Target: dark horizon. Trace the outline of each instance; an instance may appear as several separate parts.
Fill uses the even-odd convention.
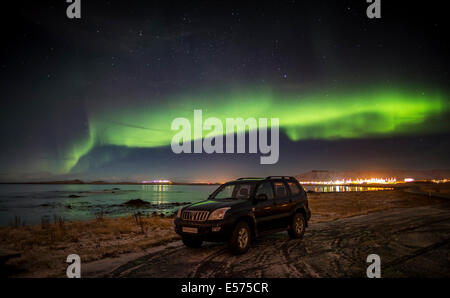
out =
[[[308,171],[294,174],[284,174],[279,176],[286,176],[303,177],[310,177],[319,174],[336,178],[343,179],[350,177],[366,179],[375,178],[397,178],[397,182],[403,182],[403,178],[412,178],[418,181],[426,181],[448,179],[450,178],[450,169],[406,170],[399,169],[367,170],[351,170],[335,171],[319,169],[313,169]],[[166,179],[166,182],[157,182],[158,179],[150,180],[144,180],[143,177],[139,180],[122,178],[117,180],[99,179],[80,179],[76,177],[68,179],[59,178],[55,176],[55,180],[49,179],[13,180],[9,181],[0,181],[0,184],[131,184],[154,185],[162,184],[167,185],[171,184],[175,185],[194,184],[219,184],[239,178],[244,177],[259,177],[263,178],[267,176],[250,176],[243,175],[239,176],[232,176],[221,179],[209,178],[211,179],[177,180]],[[316,178],[311,181],[327,181],[330,179],[322,180]]]

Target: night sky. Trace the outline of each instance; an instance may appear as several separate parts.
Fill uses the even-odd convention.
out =
[[[17,1],[2,6],[0,68],[0,141],[0,181],[33,181],[58,179],[113,180],[130,180],[169,179],[177,181],[221,181],[232,177],[296,174],[311,170],[443,169],[450,168],[450,126],[448,16],[440,1],[413,2],[409,1],[382,1],[382,19],[367,19],[365,0],[343,1],[140,1],[82,1],[82,19],[67,19],[65,0],[53,1]],[[171,121],[177,117],[192,118],[194,109],[203,109],[205,117],[280,117],[280,159],[275,165],[259,165],[260,154],[173,154],[169,143],[175,132],[170,130]]]

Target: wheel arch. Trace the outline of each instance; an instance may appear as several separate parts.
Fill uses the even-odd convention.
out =
[[[234,222],[233,225],[233,230],[238,223],[242,221],[246,222],[249,226],[251,231],[251,235],[254,240],[254,236],[255,238],[257,234],[256,229],[256,223],[254,217],[248,214],[243,214],[245,215],[238,216]]]
[[[292,216],[293,216],[297,213],[303,214],[302,215],[304,218],[306,227],[308,227],[308,223],[307,216],[304,206],[296,206],[295,210],[294,211]]]

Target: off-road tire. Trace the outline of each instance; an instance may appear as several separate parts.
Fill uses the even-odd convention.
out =
[[[293,217],[292,217],[290,226],[288,230],[288,232],[289,236],[293,239],[301,239],[303,236],[305,232],[306,226],[306,222],[305,218],[302,213],[296,212]]]
[[[247,252],[250,246],[251,240],[251,230],[247,222],[243,221],[242,221],[237,224],[236,225],[229,240],[229,246],[232,253],[236,255],[241,254]]]

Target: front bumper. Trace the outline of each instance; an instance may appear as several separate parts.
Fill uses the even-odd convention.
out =
[[[175,228],[175,232],[181,236],[186,237],[197,238],[208,241],[223,241],[228,239],[231,234],[233,226],[233,222],[229,219],[226,218],[222,220],[206,221],[192,221],[182,220],[181,218],[177,218],[174,220]],[[197,228],[197,233],[193,233],[183,232],[183,227],[193,228]]]

